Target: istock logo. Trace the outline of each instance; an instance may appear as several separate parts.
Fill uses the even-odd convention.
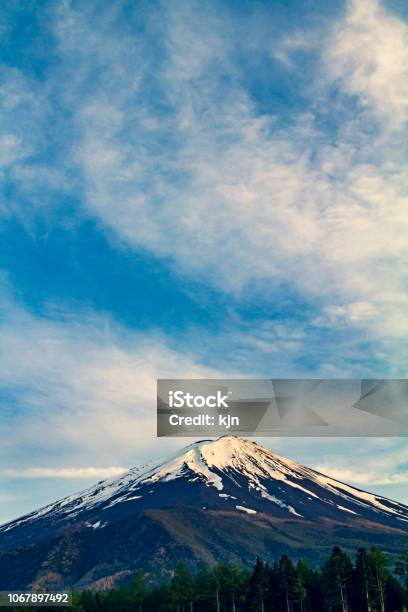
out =
[[[221,391],[217,391],[216,395],[202,396],[204,395],[194,395],[190,393],[185,393],[181,390],[169,391],[169,408],[180,408],[185,407],[194,408],[192,407],[201,408],[205,406],[211,408],[229,408],[227,401],[229,395],[222,395]]]

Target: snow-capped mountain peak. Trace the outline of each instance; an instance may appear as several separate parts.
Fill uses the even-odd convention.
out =
[[[274,453],[250,440],[228,435],[214,440],[203,440],[189,445],[165,461],[152,463],[130,470],[119,478],[102,481],[89,489],[63,499],[0,527],[0,538],[26,533],[36,526],[52,531],[68,525],[84,522],[94,529],[102,528],[110,522],[150,509],[176,507],[195,507],[209,511],[238,512],[248,515],[265,514],[285,519],[312,520],[327,518],[344,521],[363,519],[405,528],[408,523],[408,508],[404,505],[350,486]]]

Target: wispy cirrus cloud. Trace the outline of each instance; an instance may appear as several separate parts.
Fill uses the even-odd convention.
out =
[[[365,440],[354,445],[352,457],[348,457],[346,452],[343,456],[332,457],[330,463],[324,460],[320,464],[315,462],[313,467],[318,470],[346,483],[354,483],[363,487],[390,485],[403,485],[408,483],[408,451],[403,441],[377,438],[370,447]],[[352,447],[353,442],[347,441],[347,445]]]
[[[316,470],[329,475],[339,481],[346,483],[352,483],[367,487],[374,485],[381,485],[408,484],[408,473],[382,472],[378,473],[368,470],[359,471],[351,468],[343,468],[331,465],[315,465]]]
[[[404,284],[407,256],[406,169],[400,129],[405,115],[406,25],[373,0],[362,3],[348,2],[344,14],[322,35],[310,88],[302,93],[309,98],[307,106],[284,121],[281,113],[261,111],[251,91],[245,87],[234,52],[236,45],[246,48],[231,25],[224,36],[225,22],[212,11],[201,13],[198,6],[165,7],[166,20],[160,23],[163,62],[154,63],[150,41],[120,35],[114,21],[101,21],[101,35],[85,36],[93,25],[88,12],[65,7],[59,14],[60,54],[68,62],[73,49],[79,69],[79,91],[70,90],[77,135],[75,158],[83,173],[84,187],[83,199],[88,212],[102,221],[107,231],[135,249],[144,249],[172,263],[180,274],[192,275],[239,295],[250,286],[251,293],[275,291],[286,281],[304,295],[316,300],[316,309],[338,307],[353,314],[365,303],[371,316],[352,316],[352,322],[369,329],[374,337],[394,337],[407,331],[407,312]],[[307,36],[294,33],[293,45],[277,40],[276,50],[284,46],[289,58],[299,49],[307,53]],[[102,76],[94,78],[95,58],[105,67]],[[91,77],[93,81],[92,91],[84,97],[81,90]],[[126,58],[117,72],[118,55]],[[334,105],[327,102],[332,95],[337,97]]]
[[[25,72],[22,68],[0,63],[0,177],[1,184],[0,197],[0,222],[15,218],[28,228],[37,217],[50,218],[59,208],[67,193],[74,194],[76,179],[69,164],[64,163],[66,141],[60,124],[64,123],[53,108],[53,82],[42,82],[32,74]],[[61,139],[59,147],[55,137],[58,132]],[[55,127],[50,128],[51,121]]]
[[[87,467],[74,467],[58,468],[34,467],[23,469],[12,469],[0,470],[0,477],[13,478],[35,479],[40,478],[49,478],[78,479],[82,478],[89,479],[105,479],[122,475],[127,469],[119,466],[105,467],[95,467],[89,466]]]
[[[75,197],[77,215],[95,217],[109,237],[137,251],[152,253],[184,277],[198,279],[242,299],[282,295],[284,302],[286,287],[314,302],[313,320],[336,322],[328,313],[344,311],[343,323],[364,329],[381,342],[406,334],[408,324],[405,277],[407,259],[406,160],[403,135],[406,112],[407,25],[376,0],[348,1],[332,22],[328,18],[316,30],[294,26],[293,32],[258,36],[262,16],[254,9],[244,37],[243,20],[229,7],[218,10],[189,3],[162,6],[159,14],[151,7],[129,16],[131,28],[124,21],[120,6],[100,10],[90,2],[85,8],[71,3],[55,3],[47,20],[56,44],[54,62],[41,83],[14,70],[8,89],[8,107],[17,117],[35,117],[35,129],[23,130],[29,141],[23,146],[20,134],[5,134],[10,150],[18,146],[19,153],[9,153],[14,179],[26,201],[56,205],[56,186]],[[278,94],[280,84],[272,68],[277,60],[290,73],[307,63],[308,84],[298,78],[302,105],[292,107],[261,104],[243,73],[241,58],[256,65],[265,46],[269,63],[261,75],[267,85]],[[44,126],[57,120],[61,145],[57,164],[43,164],[33,154],[56,142]],[[363,303],[369,316],[362,316]]]
[[[135,333],[115,324],[107,317],[90,313],[79,314],[58,309],[47,317],[33,315],[10,299],[2,309],[0,367],[0,386],[2,390],[0,429],[3,440],[1,454],[3,463],[13,469],[20,450],[32,448],[28,468],[45,458],[56,468],[74,456],[85,465],[97,461],[106,466],[107,461],[128,463],[142,457],[145,449],[150,448],[155,439],[156,378],[161,377],[217,377],[217,370],[201,364],[187,348],[170,347],[171,341],[159,332]],[[22,453],[23,461],[18,468],[26,469],[27,453]]]
[[[363,107],[371,108],[382,122],[386,122],[388,128],[403,129],[408,116],[408,25],[388,11],[379,0],[350,0],[345,18],[333,28],[333,37],[326,58],[326,69],[331,78],[338,81],[345,92],[358,98]]]

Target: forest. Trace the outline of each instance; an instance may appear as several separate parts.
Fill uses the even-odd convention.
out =
[[[319,568],[311,567],[307,560],[300,560],[295,563],[286,555],[282,555],[279,560],[270,563],[258,558],[252,568],[245,568],[229,563],[223,563],[210,567],[203,565],[193,574],[183,562],[176,567],[170,579],[158,585],[152,584],[151,578],[140,569],[136,570],[132,580],[119,588],[105,591],[72,591],[72,612],[132,612],[336,612],[402,612],[408,610],[408,552],[402,552],[396,561],[390,562],[384,553],[377,548],[369,549],[359,548],[353,559],[338,547],[334,547],[330,556]],[[50,611],[50,607],[37,609]]]

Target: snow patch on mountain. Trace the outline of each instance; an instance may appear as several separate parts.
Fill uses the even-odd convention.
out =
[[[258,511],[239,505],[235,505],[236,509],[246,512],[248,514],[256,514],[257,512]]]
[[[345,512],[351,513],[352,514],[357,515],[357,513],[345,507],[338,504],[336,504],[336,507],[341,510]]]

